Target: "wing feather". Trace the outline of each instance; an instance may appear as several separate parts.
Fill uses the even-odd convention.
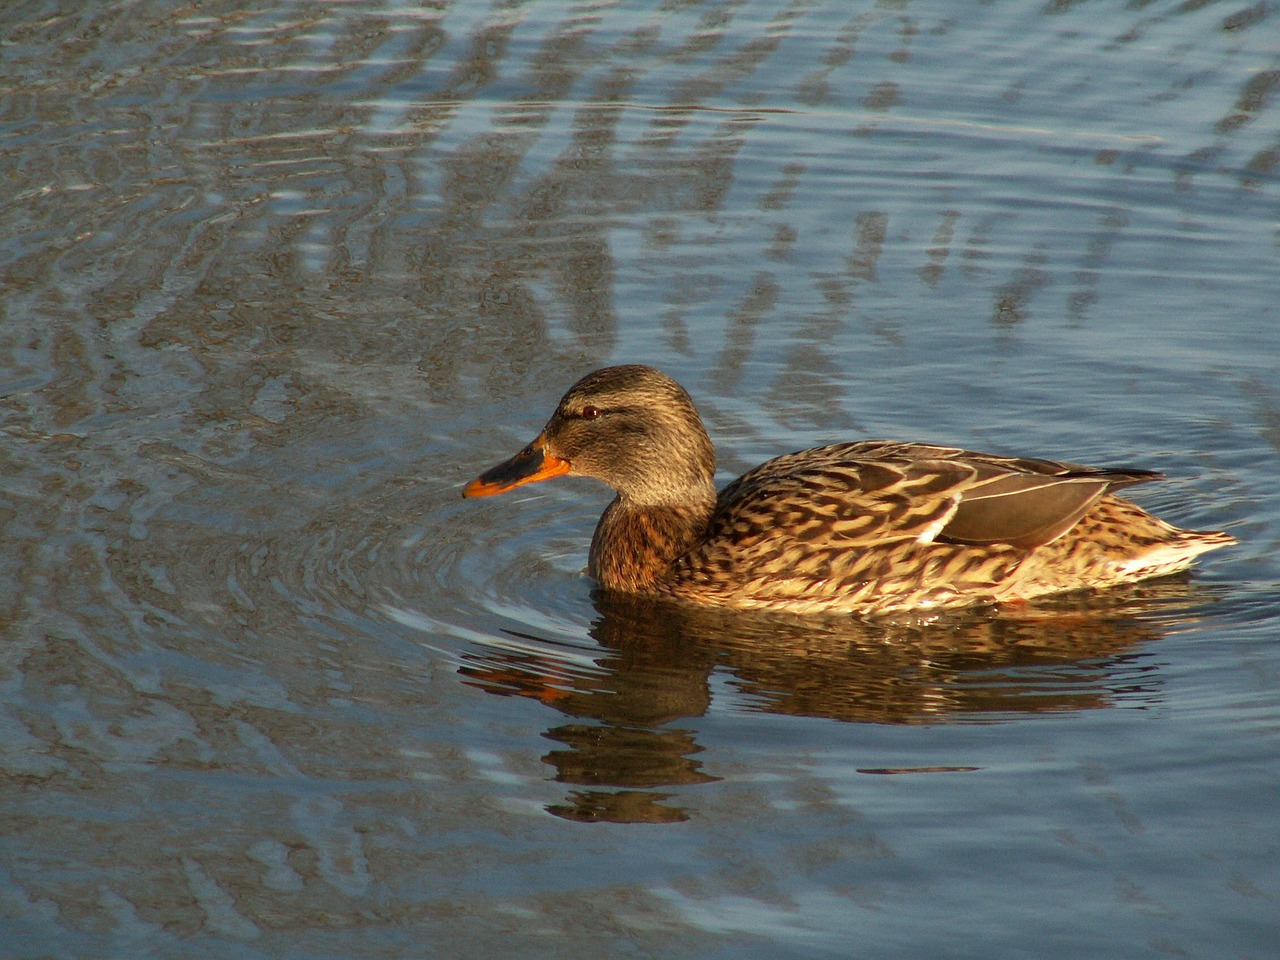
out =
[[[1160,477],[1151,471],[1097,469],[1070,463],[976,453],[953,447],[886,441],[858,441],[787,454],[764,463],[727,486],[720,495],[707,540],[746,549],[760,564],[781,570],[799,550],[845,552],[903,540],[978,545],[1007,544],[1028,550],[1063,536],[1108,490]]]

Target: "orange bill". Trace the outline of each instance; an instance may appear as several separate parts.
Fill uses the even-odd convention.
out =
[[[513,457],[487,470],[465,486],[463,493],[464,497],[476,497],[500,494],[524,484],[548,479],[568,473],[571,468],[570,463],[555,456],[546,450],[546,437],[544,431],[531,443]]]

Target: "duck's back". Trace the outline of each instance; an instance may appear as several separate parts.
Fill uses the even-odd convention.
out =
[[[948,447],[884,441],[861,441],[806,450],[772,459],[730,484],[720,494],[705,537],[672,565],[661,592],[707,603],[808,612],[820,610],[866,612],[1023,599],[1046,593],[1117,584],[1182,569],[1200,552],[1233,541],[1226,535],[1179,531],[1108,491],[1160,477],[1151,471],[1098,469],[1055,461],[1003,457]]]

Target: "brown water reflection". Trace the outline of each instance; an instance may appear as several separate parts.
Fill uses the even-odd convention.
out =
[[[1006,720],[1027,715],[1096,709],[1157,698],[1160,682],[1156,665],[1145,660],[1140,648],[1195,619],[1188,607],[1209,598],[1186,579],[1175,578],[1100,597],[1060,600],[1015,610],[872,622],[843,618],[819,619],[738,613],[597,592],[592,636],[604,650],[593,673],[571,670],[552,653],[490,649],[468,652],[460,669],[466,683],[497,695],[531,697],[580,722],[553,726],[543,735],[564,746],[543,756],[558,781],[592,789],[571,792],[565,804],[547,808],[565,819],[660,822],[684,818],[684,810],[663,803],[671,796],[657,789],[717,781],[696,758],[704,749],[678,721],[707,714],[712,702],[710,679],[714,671],[725,670],[751,710],[848,722],[910,724]]]

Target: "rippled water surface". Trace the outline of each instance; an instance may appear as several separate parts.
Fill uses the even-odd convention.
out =
[[[0,10],[0,825],[0,939],[5,957],[1271,957],[1280,938],[1280,636],[1280,9],[1268,2],[496,3],[31,2]],[[1010,613],[865,623],[678,610],[598,595],[581,571],[604,488],[573,479],[464,503],[461,484],[532,438],[567,385],[593,366],[632,360],[658,364],[690,388],[718,445],[723,480],[776,453],[840,439],[879,435],[1162,470],[1171,478],[1132,495],[1175,523],[1234,532],[1241,546],[1210,555],[1194,577]]]

